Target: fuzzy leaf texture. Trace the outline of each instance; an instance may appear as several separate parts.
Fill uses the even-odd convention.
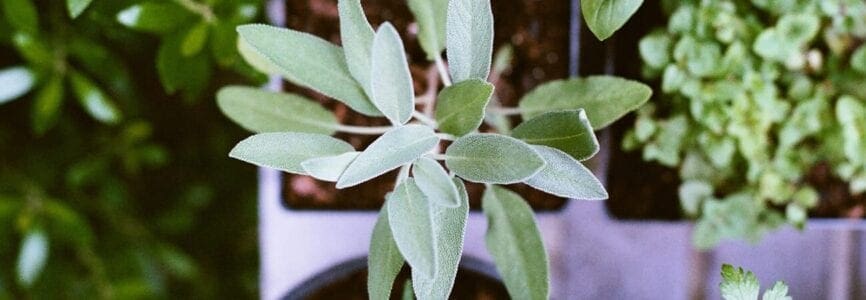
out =
[[[371,144],[351,163],[337,182],[336,187],[340,189],[350,187],[362,183],[413,161],[432,149],[439,143],[439,139],[429,127],[418,125],[408,125],[397,127],[384,134]]]
[[[396,30],[391,23],[387,22],[380,26],[374,37],[373,43],[370,73],[372,101],[375,106],[395,125],[405,124],[411,117],[414,107],[414,88],[407,60],[400,37]]]
[[[334,156],[318,157],[309,159],[301,162],[301,166],[306,174],[323,181],[336,182],[349,166],[362,152],[349,152]]]
[[[476,79],[469,79],[444,88],[438,95],[435,112],[435,116],[439,129],[443,132],[458,136],[462,136],[475,130],[481,125],[485,115],[485,109],[489,102],[494,89],[493,85],[482,80]]]
[[[271,132],[296,132],[315,133],[329,135],[333,134],[338,123],[336,117],[331,112],[312,100],[294,94],[270,92],[257,88],[238,86],[229,86],[221,89],[217,94],[217,103],[221,111],[233,121],[248,130],[256,133]]]
[[[32,89],[36,81],[35,74],[25,67],[16,66],[0,70],[0,84],[3,88],[0,91],[0,104],[14,100],[24,95]]]
[[[435,275],[437,266],[436,253],[437,242],[434,231],[434,222],[439,222],[431,214],[431,204],[428,199],[419,188],[413,178],[408,178],[395,188],[393,192],[389,194],[387,212],[394,239],[400,252],[411,267],[413,271],[431,278]]]
[[[502,135],[485,133],[469,135],[459,138],[450,145],[446,151],[446,164],[448,169],[464,179],[475,182],[498,184],[510,184],[524,181],[537,173],[545,166],[545,162],[540,155],[527,144],[519,140]]]
[[[581,161],[588,159],[595,155],[599,149],[599,144],[584,110],[572,110],[546,113],[522,123],[513,129],[512,136],[530,144],[549,146],[560,150]]]
[[[546,163],[544,168],[536,174],[524,182],[532,187],[550,194],[570,199],[587,200],[604,200],[608,198],[608,194],[603,185],[593,174],[589,169],[569,155],[557,149],[544,146],[532,146],[539,155],[544,159]]]
[[[418,24],[418,39],[421,46],[427,55],[428,60],[433,60],[438,57],[445,47],[446,33],[446,25],[448,5],[449,0],[408,0],[408,6]]]
[[[444,168],[436,161],[425,157],[420,157],[413,165],[412,172],[418,186],[427,197],[435,204],[450,207],[456,207],[460,205],[460,197],[458,194],[457,188],[454,184],[453,177],[448,175]]]
[[[449,70],[452,81],[456,83],[470,79],[477,79],[486,80],[489,75],[492,57],[494,28],[492,11],[489,0],[451,0],[448,4],[446,27],[446,41]]]
[[[339,0],[338,7],[340,23],[340,33],[346,61],[350,73],[369,95],[371,62],[371,50],[375,33],[365,16],[360,0]]]
[[[604,40],[608,38],[625,24],[632,15],[637,12],[643,1],[641,0],[584,0],[580,2],[581,4],[581,11],[588,27],[599,40]]]
[[[547,299],[549,291],[549,281],[548,258],[530,206],[517,194],[502,187],[494,186],[487,186],[482,201],[483,210],[488,222],[488,228],[485,237],[486,247],[493,257],[497,269],[502,277],[511,298],[516,299]]]
[[[351,145],[341,140],[326,135],[305,133],[279,132],[281,133],[262,133],[254,135],[238,143],[230,152],[229,156],[258,166],[271,168],[295,174],[307,175],[300,164],[310,158],[332,156],[355,151]]]
[[[392,235],[392,230],[389,223],[388,210],[389,205],[386,203],[381,210],[374,226],[369,250],[368,265],[368,273],[367,286],[369,299],[389,299],[394,281],[403,265],[404,261],[401,255]]]

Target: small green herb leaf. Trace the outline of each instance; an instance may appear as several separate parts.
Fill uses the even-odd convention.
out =
[[[159,33],[168,33],[179,27],[185,20],[191,16],[186,10],[172,3],[166,3],[153,1],[133,5],[119,12],[116,17],[118,22],[132,29],[146,32]]]
[[[281,131],[315,133],[329,135],[333,134],[338,123],[336,117],[329,111],[317,103],[298,95],[283,93],[268,92],[258,88],[235,86],[229,86],[221,89],[217,95],[217,103],[222,112],[233,121],[248,130],[256,133]]]
[[[548,299],[549,286],[548,257],[530,207],[518,194],[498,186],[489,186],[485,191],[482,201],[482,207],[488,223],[488,227],[485,239],[487,249],[493,257],[497,269],[502,277],[511,298],[516,299]]]
[[[340,189],[357,185],[413,161],[429,151],[440,142],[431,128],[420,125],[405,125],[407,126],[396,127],[381,136],[364,150],[346,170],[337,182],[336,187]]]
[[[437,241],[434,234],[434,221],[431,214],[431,205],[429,201],[415,183],[414,178],[408,178],[394,189],[387,200],[388,216],[394,239],[401,253],[413,270],[432,278],[436,272],[437,257],[436,253]]]
[[[406,300],[413,300],[415,299],[413,291],[414,291],[413,285],[411,279],[407,279],[404,284],[403,289],[403,294],[401,298],[401,299]]]
[[[493,16],[489,0],[453,0],[448,3],[446,34],[446,41],[450,75],[454,83],[473,78],[486,80],[490,71],[493,42]]]
[[[643,2],[642,0],[585,0],[580,2],[583,16],[589,28],[599,40],[605,40],[625,24],[632,15],[636,12]]]
[[[555,81],[544,84],[536,88],[521,99],[519,104],[524,119],[530,119],[545,112],[584,108],[593,128],[599,130],[609,125],[627,113],[641,106],[650,98],[652,91],[649,87],[640,82],[609,76],[591,76],[589,77]]]
[[[459,176],[467,180],[475,182],[499,184],[510,184],[524,181],[539,172],[545,165],[543,158],[524,142],[510,137],[496,134],[472,134],[457,139],[446,151],[446,164],[449,169]]]
[[[372,103],[394,124],[404,124],[410,119],[414,108],[414,88],[407,60],[403,49],[403,45],[399,35],[391,23],[387,22],[380,26],[375,35],[373,42],[370,72]]]
[[[758,281],[754,274],[751,272],[746,272],[741,268],[736,268],[725,263],[722,267],[721,274],[723,281],[720,285],[720,288],[722,296],[725,300],[749,300],[758,299],[760,288]]]
[[[544,146],[532,146],[541,157],[545,160],[546,164],[542,170],[532,177],[525,181],[525,183],[539,190],[558,196],[572,199],[585,200],[603,200],[608,198],[608,194],[599,180],[594,176],[592,172],[578,161],[568,154],[556,149]]]
[[[445,47],[446,25],[448,5],[449,0],[408,0],[408,5],[416,20],[419,28],[418,39],[429,60],[434,60],[442,51]]]
[[[312,158],[301,163],[303,170],[309,175],[320,180],[332,182],[336,182],[346,169],[358,156],[362,152],[348,152],[346,153],[334,156],[320,157]]]
[[[2,0],[2,10],[5,16],[5,22],[12,26],[15,30],[27,33],[27,34],[34,35],[39,31],[38,16],[37,9],[32,0]]]
[[[19,283],[26,287],[32,286],[42,271],[47,261],[49,253],[49,241],[45,232],[38,228],[29,230],[22,241],[17,263],[17,276]]]
[[[237,38],[236,45],[238,52],[245,61],[256,70],[264,74],[273,75],[280,74],[279,67],[270,62],[267,58],[260,54],[248,43],[243,39]],[[232,33],[234,33],[233,29]]]
[[[237,30],[241,37],[262,57],[278,68],[282,76],[295,83],[310,88],[344,103],[356,111],[369,116],[378,116],[382,115],[367,97],[362,87],[350,74],[347,66],[342,48],[333,45],[324,40],[309,34],[282,28],[258,24],[238,26]]]
[[[62,107],[64,96],[64,89],[63,78],[59,76],[55,76],[48,81],[39,91],[36,95],[33,107],[32,122],[34,131],[37,135],[41,135],[53,127],[56,123]]]
[[[765,292],[762,297],[762,300],[792,300],[793,298],[788,295],[788,287],[785,283],[781,281],[777,281],[772,288],[766,291]]]
[[[850,63],[852,69],[862,74],[866,74],[866,45],[861,45],[851,54]]]
[[[182,91],[184,96],[188,99],[197,97],[204,89],[210,79],[211,67],[208,56],[203,53],[187,57],[182,54],[182,45],[183,41],[186,36],[182,31],[163,38],[157,54],[157,69],[160,80],[167,93],[172,94]]]
[[[11,67],[0,70],[0,84],[3,88],[0,91],[0,104],[16,99],[30,91],[33,87],[35,83],[35,74],[25,67]]]
[[[193,56],[199,53],[207,43],[208,36],[210,27],[208,23],[204,22],[200,22],[189,29],[181,42],[180,50],[182,55],[188,57]]]
[[[421,157],[413,165],[413,175],[416,179],[416,183],[423,193],[435,204],[450,207],[456,207],[460,205],[460,198],[456,187],[453,182],[453,177],[448,175],[442,166],[437,162],[429,158]]]
[[[72,72],[69,77],[72,88],[81,105],[90,116],[97,120],[106,124],[117,124],[121,119],[121,115],[116,106],[100,88],[88,78],[76,72]]]
[[[76,18],[91,4],[92,0],[67,0],[66,2],[69,15],[72,19]]]
[[[251,136],[237,144],[231,151],[229,156],[258,166],[276,169],[295,174],[305,174],[300,162],[317,157],[332,156],[354,151],[351,145],[341,140],[326,135],[303,133],[283,133],[263,133]]]
[[[483,120],[485,113],[485,109],[490,99],[493,92],[493,85],[485,81],[477,79],[469,79],[447,87],[440,92],[437,99],[435,115],[440,131],[457,136],[461,136],[478,129]]]
[[[338,7],[340,22],[340,33],[346,61],[351,74],[369,95],[371,68],[371,50],[375,33],[365,16],[360,0],[339,0]]]
[[[389,206],[387,202],[383,207],[380,212],[373,230],[369,251],[368,264],[368,275],[367,286],[369,295],[369,299],[389,299],[394,281],[403,265],[404,261],[402,256],[392,235],[392,231],[389,224],[388,209]]]
[[[580,109],[546,113],[522,123],[513,129],[512,136],[531,144],[549,146],[563,151],[580,161],[590,158],[598,152],[600,147],[584,110]]]

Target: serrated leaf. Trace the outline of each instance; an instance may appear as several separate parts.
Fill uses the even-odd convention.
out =
[[[371,98],[375,106],[395,125],[404,124],[410,119],[414,108],[414,88],[407,60],[400,37],[396,30],[391,23],[386,22],[379,27],[375,35],[371,52],[370,72]]]
[[[793,298],[788,295],[788,287],[785,283],[781,281],[777,281],[772,288],[766,291],[765,292],[762,297],[762,300],[792,300]]]
[[[386,202],[380,212],[373,230],[369,251],[368,264],[368,272],[367,287],[369,295],[369,299],[389,299],[393,283],[404,263],[404,260],[392,235],[392,231],[389,223],[388,210],[389,204]]]
[[[457,136],[461,136],[478,129],[484,119],[486,107],[490,100],[494,89],[493,85],[485,81],[477,79],[469,79],[447,87],[438,94],[435,112],[435,116],[439,129],[443,132]]]
[[[722,267],[721,274],[723,281],[720,285],[721,296],[726,300],[750,300],[757,299],[759,295],[760,287],[756,277],[752,272],[746,272],[741,268],[736,268],[725,263]]]
[[[358,156],[362,152],[349,152],[334,156],[319,157],[312,158],[302,162],[301,165],[306,174],[323,181],[336,182],[346,169]]]
[[[188,30],[183,39],[180,46],[181,55],[188,57],[198,54],[203,48],[207,42],[210,26],[207,22],[199,22]]]
[[[91,4],[92,0],[66,0],[67,8],[70,18],[76,18]]]
[[[448,4],[446,27],[446,41],[449,70],[452,81],[456,83],[469,79],[477,79],[486,80],[490,71],[494,32],[492,11],[489,0],[451,0]]]
[[[546,112],[584,108],[593,128],[599,130],[609,125],[629,112],[638,108],[650,98],[652,90],[643,83],[611,76],[592,76],[584,78],[574,78],[549,82],[536,88],[522,98],[519,104],[523,118],[527,120]]]
[[[350,74],[342,48],[336,46],[322,39],[309,34],[288,29],[258,24],[238,26],[237,30],[241,38],[253,48],[259,55],[278,68],[279,73],[288,80],[300,85],[310,88],[344,103],[357,112],[370,116],[379,116],[383,115],[375,107],[365,93],[362,87]]]
[[[341,140],[326,135],[305,133],[281,132],[283,133],[262,133],[254,135],[238,143],[230,152],[228,156],[256,165],[284,171],[290,173],[306,175],[300,163],[312,158],[332,156],[354,151],[351,145]]]
[[[437,258],[436,252],[437,242],[434,233],[434,222],[429,201],[415,183],[414,178],[408,178],[395,188],[388,198],[388,216],[392,231],[394,240],[400,252],[413,271],[432,278],[436,274]]]
[[[429,151],[439,143],[439,139],[430,127],[419,125],[406,125],[392,129],[381,136],[366,148],[346,170],[335,186],[340,189],[357,185],[413,161]]]
[[[549,276],[547,255],[531,209],[527,203],[517,194],[504,188],[496,186],[489,186],[485,191],[482,200],[482,207],[488,223],[488,228],[485,237],[486,248],[493,257],[496,267],[512,299],[548,299],[549,293]]]
[[[192,16],[185,9],[173,3],[151,1],[133,5],[124,9],[117,14],[116,18],[118,22],[131,29],[147,32],[158,33],[168,33],[179,27],[182,23]]]
[[[593,175],[592,171],[568,154],[562,151],[552,148],[544,146],[532,146],[539,155],[545,160],[546,164],[544,168],[536,174],[525,181],[525,183],[541,191],[558,196],[571,199],[584,200],[604,200],[608,198],[608,194],[605,189],[602,183]]]
[[[412,172],[415,179],[416,183],[423,193],[427,196],[429,200],[435,204],[450,207],[456,207],[460,205],[460,198],[456,187],[453,182],[453,177],[448,175],[444,168],[436,161],[428,158],[422,157],[417,160],[413,165]]]
[[[287,93],[274,93],[257,88],[238,86],[229,86],[221,89],[217,95],[217,103],[222,112],[233,121],[248,130],[256,133],[269,132],[300,132],[330,135],[334,133],[338,122],[334,114],[319,104],[301,96]]]
[[[34,105],[33,103],[32,121],[34,132],[38,135],[42,135],[55,125],[60,114],[64,96],[64,86],[62,77],[57,76],[50,79],[39,91],[36,95]]]
[[[32,286],[42,271],[48,259],[49,251],[49,241],[45,232],[37,228],[27,232],[21,244],[16,269],[18,281],[21,285],[28,287]]]
[[[5,16],[5,21],[12,26],[15,30],[24,32],[31,35],[35,35],[39,30],[38,16],[37,9],[32,0],[2,0],[2,10]]]
[[[578,109],[546,113],[524,122],[513,129],[512,136],[530,144],[549,146],[563,151],[578,160],[582,161],[590,158],[598,152],[599,144],[584,110]]]
[[[71,72],[69,78],[72,89],[82,107],[89,115],[98,121],[107,124],[117,124],[122,118],[121,114],[111,99],[93,82],[88,78],[76,72]]]
[[[427,59],[432,61],[438,57],[445,47],[446,33],[446,25],[448,6],[448,0],[408,0],[408,6],[418,24],[418,39],[421,46],[427,55]]]
[[[350,73],[359,84],[366,90],[368,95],[370,95],[371,57],[371,50],[373,46],[373,41],[375,33],[365,16],[360,0],[341,0],[337,2],[340,22],[340,33],[346,61]]]
[[[525,143],[519,140],[502,135],[482,133],[464,136],[454,141],[446,151],[446,167],[457,175],[464,179],[475,182],[498,184],[510,184],[524,181],[539,172],[546,165],[541,156]]]
[[[581,2],[581,9],[584,19],[590,30],[600,40],[605,40],[624,25],[628,20],[639,8],[643,2],[642,0],[585,0]]]
[[[19,66],[11,67],[0,70],[0,84],[3,88],[0,91],[0,104],[19,98],[31,90],[35,83],[35,74],[27,68]]]

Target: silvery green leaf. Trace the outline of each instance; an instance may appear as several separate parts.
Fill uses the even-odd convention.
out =
[[[790,296],[788,296],[788,287],[785,283],[781,281],[777,281],[772,288],[768,289],[763,295],[761,299],[764,300],[791,300],[794,299]]]
[[[482,200],[482,207],[488,223],[488,228],[485,237],[485,241],[488,251],[493,257],[495,264],[512,299],[548,299],[549,283],[548,258],[531,209],[527,203],[517,194],[499,186],[489,186],[485,191]]]
[[[351,145],[341,140],[326,135],[305,133],[280,132],[282,133],[262,133],[254,135],[238,143],[231,151],[228,156],[260,166],[280,170],[291,173],[305,175],[301,162],[317,157],[333,156],[354,151]]]
[[[380,26],[374,37],[372,51],[371,66],[368,71],[371,75],[371,95],[373,103],[393,124],[405,124],[411,117],[414,107],[414,88],[407,60],[400,37],[396,30],[391,23],[386,22]]]
[[[380,212],[372,233],[368,261],[368,273],[367,286],[369,295],[369,299],[389,299],[394,281],[403,265],[404,261],[394,240],[389,222],[388,211],[388,205],[387,201]]]
[[[238,26],[237,30],[241,38],[247,43],[262,57],[266,58],[269,63],[277,67],[280,74],[290,81],[317,91],[344,103],[357,112],[370,116],[378,116],[382,115],[369,100],[362,87],[350,74],[347,66],[342,48],[336,46],[322,39],[309,34],[288,29],[258,24]]]
[[[453,287],[463,249],[466,223],[469,209],[468,197],[465,186],[460,179],[454,178],[453,181],[461,197],[460,206],[453,208],[437,205],[431,205],[431,214],[433,221],[433,232],[436,239],[436,258],[437,264],[435,277],[430,277],[421,272],[413,270],[412,277],[415,293],[420,300],[433,299],[447,299]]]
[[[451,0],[448,4],[446,32],[446,39],[447,53],[451,78],[455,83],[469,79],[477,79],[486,80],[490,71],[494,32],[493,25],[493,16],[489,0]]]
[[[703,202],[708,199],[712,199],[714,191],[712,185],[706,181],[696,180],[687,180],[680,185],[678,191],[681,207],[686,214],[690,216],[696,216],[699,212]]]
[[[412,172],[415,179],[416,183],[421,190],[428,198],[432,203],[449,207],[456,207],[460,205],[460,198],[456,187],[453,182],[453,177],[448,175],[444,168],[436,161],[425,157],[420,157],[413,165]]]
[[[599,149],[599,144],[584,110],[579,109],[546,113],[524,122],[513,129],[512,136],[530,144],[549,146],[563,151],[580,161],[588,159],[595,155]]]
[[[189,12],[176,4],[167,2],[148,1],[141,3],[135,4],[120,11],[116,16],[116,20],[121,24],[131,29],[147,32],[158,33],[168,33],[173,31],[179,27],[183,22],[192,16]]]
[[[760,291],[760,285],[755,275],[751,271],[746,272],[741,268],[736,268],[727,264],[723,264],[721,271],[721,274],[723,281],[720,285],[721,296],[726,300],[746,300],[757,299]]]
[[[337,2],[340,19],[340,33],[346,61],[350,73],[365,90],[369,96],[371,61],[371,50],[375,33],[365,16],[360,0],[341,0]]]
[[[447,87],[442,90],[438,95],[436,103],[435,116],[439,129],[443,132],[457,136],[461,136],[478,129],[484,118],[485,110],[493,92],[493,85],[485,81],[477,79],[469,79]]]
[[[80,104],[89,115],[98,121],[107,124],[116,124],[120,121],[122,117],[120,112],[116,106],[98,86],[88,78],[81,74],[76,72],[72,72],[69,77],[72,88],[75,95],[78,99]]]
[[[93,0],[66,0],[67,8],[70,17],[74,19],[78,17],[90,4]]]
[[[312,158],[301,162],[301,166],[305,172],[307,174],[317,179],[332,182],[336,182],[350,164],[356,159],[360,152],[349,152],[338,155]]]
[[[536,174],[524,182],[532,187],[550,194],[570,199],[585,200],[604,200],[608,198],[608,194],[600,181],[593,175],[592,171],[587,168],[581,163],[565,152],[552,148],[544,146],[532,146],[539,155],[545,160],[546,164],[544,168]]]
[[[256,133],[269,132],[303,132],[330,135],[334,133],[338,122],[333,113],[324,108],[319,104],[301,96],[287,93],[270,92],[257,88],[238,86],[229,86],[221,89],[217,94],[217,103],[222,112],[233,121],[248,130]]]
[[[523,97],[519,104],[523,118],[527,120],[546,112],[581,108],[585,110],[593,128],[599,130],[609,125],[627,113],[638,108],[648,100],[652,93],[652,89],[642,83],[612,76],[590,76],[585,78],[574,78],[566,80],[559,80],[546,83],[536,88]]]
[[[30,91],[33,87],[35,82],[35,74],[25,67],[15,66],[17,67],[11,67],[0,70],[0,84],[3,88],[0,91],[0,104],[16,99]]]
[[[398,248],[408,264],[412,267],[413,272],[417,272],[431,278],[436,274],[437,258],[436,252],[437,242],[434,230],[434,221],[431,212],[431,205],[429,201],[415,183],[414,178],[408,178],[395,188],[393,192],[389,194],[387,201],[387,212],[394,239]]]
[[[483,134],[473,134],[461,137],[453,142],[446,151],[446,164],[449,170],[464,179],[475,182],[499,184],[510,184],[524,181],[539,172],[545,165],[543,158],[527,144],[519,140],[504,135],[481,133]]]
[[[42,271],[48,258],[49,252],[49,243],[48,236],[40,229],[33,229],[26,233],[21,244],[16,268],[18,281],[21,284],[26,287],[32,286]]]
[[[41,135],[50,129],[55,125],[60,114],[63,103],[65,90],[62,76],[55,76],[42,86],[36,94],[32,112],[32,122],[34,131],[37,135]]]
[[[267,58],[260,54],[250,45],[244,39],[238,38],[236,42],[236,48],[243,59],[252,67],[259,72],[270,75],[280,74],[279,68],[270,61]]]
[[[419,125],[406,125],[392,129],[381,136],[364,150],[349,166],[337,182],[336,187],[340,189],[357,185],[413,161],[432,149],[439,143],[439,139],[430,127]]]
[[[406,300],[413,300],[415,299],[414,294],[414,290],[413,285],[411,279],[407,279],[404,284],[403,289],[403,293],[401,299]]]
[[[671,38],[664,32],[655,32],[646,36],[641,39],[638,46],[640,55],[643,61],[649,66],[655,69],[663,69],[670,61]]]
[[[408,5],[418,24],[418,39],[429,60],[434,60],[442,51],[445,48],[446,24],[448,5],[449,0],[408,0]]]
[[[616,31],[622,27],[635,12],[637,12],[643,1],[641,0],[584,0],[580,2],[583,16],[590,30],[600,40],[604,40],[611,36]]]

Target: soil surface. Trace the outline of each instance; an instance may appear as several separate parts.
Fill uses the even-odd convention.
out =
[[[492,1],[495,29],[494,50],[507,43],[514,46],[514,58],[511,69],[495,78],[496,95],[504,106],[515,106],[521,96],[534,87],[546,81],[568,77],[569,57],[569,37],[570,1],[564,0],[550,1]],[[372,210],[381,208],[386,193],[392,190],[397,170],[354,188],[337,190],[333,183],[318,181],[306,176],[285,174],[284,193],[285,205],[293,209]],[[374,28],[386,20],[393,23],[400,33],[405,45],[415,85],[416,94],[420,94],[432,87],[440,87],[435,67],[427,60],[416,38],[417,26],[404,0],[370,0],[362,2],[368,18]],[[287,2],[287,27],[310,33],[340,45],[339,24],[336,0],[298,0]],[[389,125],[385,118],[371,118],[355,113],[342,104],[305,89],[286,83],[286,91],[303,94],[319,101],[334,111],[343,124],[373,126]],[[564,199],[542,193],[524,185],[519,184],[508,186],[524,196],[533,208],[540,210],[558,209],[564,205]],[[349,142],[357,149],[363,149],[373,141],[374,137],[342,134],[336,136]],[[478,210],[483,186],[479,184],[467,184],[471,207]]]

